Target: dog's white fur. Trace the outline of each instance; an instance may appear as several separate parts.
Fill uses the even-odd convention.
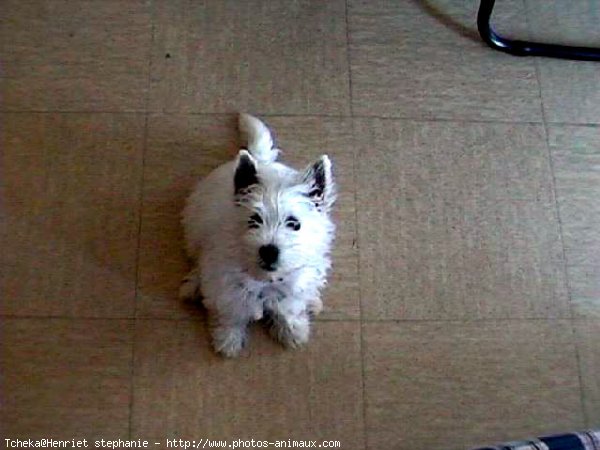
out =
[[[184,279],[180,289],[180,298],[194,298],[202,292],[204,304],[210,314],[213,345],[216,351],[230,357],[238,355],[245,342],[247,324],[267,316],[270,320],[272,334],[287,347],[295,347],[308,341],[310,324],[309,316],[320,312],[322,308],[320,293],[331,265],[330,254],[335,228],[329,216],[336,194],[330,159],[325,154],[301,173],[276,161],[278,153],[268,128],[259,119],[242,113],[239,117],[239,127],[247,149],[240,150],[237,159],[219,167],[202,180],[188,199],[183,215],[187,252],[195,262],[195,267]],[[271,244],[280,249],[276,265],[265,266],[265,260],[259,256],[259,248]]]

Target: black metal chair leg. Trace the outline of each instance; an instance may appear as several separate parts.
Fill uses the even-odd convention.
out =
[[[490,19],[494,6],[496,0],[481,0],[477,20],[478,31],[481,37],[491,48],[517,56],[541,56],[566,59],[592,61],[600,61],[600,48],[569,46],[558,45],[506,39],[498,35],[491,26]]]

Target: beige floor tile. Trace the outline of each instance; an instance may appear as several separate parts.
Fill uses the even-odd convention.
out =
[[[392,448],[400,450],[460,449],[549,433],[578,429],[584,426],[574,343],[570,323],[566,321],[494,321],[474,322],[368,323],[363,326],[365,345],[365,392],[367,439],[368,448]]]
[[[54,315],[108,317],[129,317],[134,313],[135,271],[142,161],[144,117],[134,115],[112,115],[7,113],[2,115],[3,128],[2,137],[7,232],[0,259],[5,270],[1,288],[4,314],[45,316]]]
[[[590,316],[600,317],[600,166],[600,129],[592,127],[550,126],[548,132],[555,173],[557,197],[559,205],[571,296],[575,314],[581,316]]]
[[[538,59],[540,81],[544,111],[546,120],[552,122],[583,123],[600,123],[600,73],[597,62],[568,61],[546,58]],[[600,47],[600,4],[594,0],[581,0],[573,2],[558,1],[548,2],[544,0],[527,0],[528,15],[532,39],[541,42],[560,44]]]
[[[171,321],[139,320],[137,324],[133,422],[132,436],[159,439],[175,436],[185,439],[204,438],[269,440],[282,439],[341,440],[344,449],[363,449],[363,439],[360,346],[360,331],[358,322],[322,322],[314,324],[314,335],[308,346],[302,350],[286,351],[270,340],[260,327],[254,327],[247,353],[238,359],[228,360],[215,356],[209,346],[207,329],[203,321]]]
[[[145,166],[145,185],[140,258],[140,280],[138,304],[138,314],[142,316],[161,317],[187,317],[198,309],[180,303],[176,297],[180,280],[189,268],[183,253],[182,229],[178,221],[185,198],[197,180],[234,156],[239,148],[234,116],[183,116],[155,115],[150,118],[149,126],[150,134]],[[278,137],[278,144],[285,150],[282,159],[301,169],[322,153],[329,153],[334,162],[341,193],[336,215],[339,231],[334,254],[334,270],[324,296],[325,310],[321,317],[332,319],[341,318],[355,318],[359,316],[359,305],[354,223],[355,223],[353,180],[354,156],[351,137],[351,123],[345,120],[308,118],[280,118],[271,117],[267,119]]]
[[[3,10],[9,13],[0,25],[2,46],[3,74],[2,84],[3,94],[2,108],[6,110],[84,110],[127,111],[145,109],[151,35],[150,2],[143,0],[126,1],[112,0],[99,2],[89,1],[72,2],[48,0],[8,0],[3,2]]]
[[[481,41],[476,32],[475,22],[477,2],[459,2],[448,0],[432,2],[390,2],[382,0],[351,0],[349,6],[350,57],[351,62],[353,110],[355,114],[395,117],[426,118],[497,119],[515,121],[541,121],[541,107],[538,84],[533,60],[515,58],[489,49]],[[522,2],[511,0],[498,8],[493,20],[503,24],[503,31],[523,37],[526,27]]]
[[[292,3],[263,0],[207,2],[194,2],[161,0],[156,2],[156,20],[152,67],[152,84],[151,105],[154,110],[176,112],[231,112],[249,110],[259,113],[330,114],[345,114],[349,112],[349,84],[346,39],[345,5],[343,0],[328,1],[306,0]]]
[[[596,320],[575,320],[575,327],[577,338],[579,359],[583,392],[582,398],[586,417],[586,426],[592,428],[600,428],[600,336],[600,321]]]
[[[363,312],[365,316],[374,319],[421,319],[563,317],[569,314],[559,229],[551,189],[551,179],[543,130],[537,125],[434,123],[366,119],[356,121],[355,133],[360,140],[357,167],[357,202]]]
[[[128,435],[131,363],[133,330],[128,321],[122,320],[24,319],[4,319],[2,325],[2,410],[3,438],[20,439],[50,438],[67,440],[84,438],[89,440],[98,439],[126,439]]]

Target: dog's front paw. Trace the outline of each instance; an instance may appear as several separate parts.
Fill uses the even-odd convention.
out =
[[[183,278],[179,288],[179,298],[185,301],[196,300],[201,297],[200,290],[200,281],[196,268],[188,274]]]
[[[321,299],[320,297],[316,297],[315,299],[309,301],[307,305],[307,313],[308,313],[310,317],[314,317],[320,314],[323,308],[323,304]]]
[[[213,344],[215,352],[219,353],[226,357],[235,357],[239,355],[245,344],[246,340],[246,327],[238,326],[218,326],[212,330]]]
[[[302,314],[290,317],[284,316],[279,316],[273,319],[270,330],[272,335],[283,345],[289,348],[295,348],[308,342],[310,333],[310,322],[306,314]]]

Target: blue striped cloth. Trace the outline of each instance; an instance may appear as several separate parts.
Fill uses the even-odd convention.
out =
[[[495,446],[478,448],[472,450],[600,450],[600,430],[591,430],[582,432],[542,437],[533,440],[514,442],[510,442]]]

